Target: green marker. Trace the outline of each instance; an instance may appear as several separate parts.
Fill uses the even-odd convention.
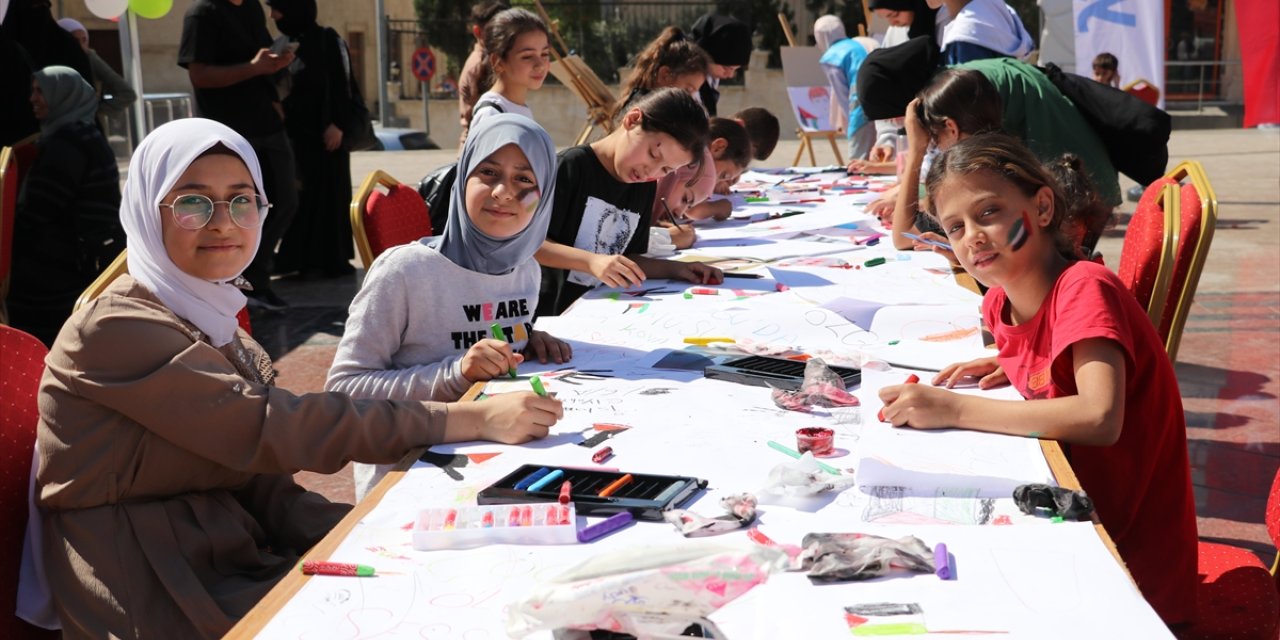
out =
[[[754,197],[756,196],[750,196],[745,198],[745,202],[751,203],[760,202],[768,202],[769,198],[764,196]]]
[[[852,635],[862,637],[917,635],[927,634],[928,630],[923,624],[915,622],[907,623],[869,624],[850,628]]]
[[[766,442],[768,446],[784,454],[796,459],[802,459],[801,453],[774,441],[771,440]],[[814,460],[820,468],[826,472],[838,476],[843,474],[836,468],[819,461]]]
[[[530,379],[530,383],[535,393],[542,397],[547,397],[547,393],[538,375],[533,375]]]
[[[503,341],[505,344],[506,340],[505,335],[498,323],[494,322],[490,328],[492,337],[496,340]],[[516,378],[517,376],[516,368],[513,366],[509,368],[509,374],[512,379]]]
[[[885,257],[878,257],[866,261],[863,266],[870,267],[877,266],[885,264],[887,260]]]

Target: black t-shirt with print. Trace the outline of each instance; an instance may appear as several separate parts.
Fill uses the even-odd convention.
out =
[[[558,156],[557,179],[547,240],[602,254],[640,255],[647,252],[649,240],[649,220],[656,192],[656,182],[622,183],[612,177],[589,146],[583,145],[564,150]],[[544,266],[537,315],[559,315],[597,281],[588,275]]]
[[[237,6],[226,0],[197,0],[185,14],[178,56],[178,64],[186,69],[192,62],[222,67],[250,63],[260,49],[271,45],[272,39],[266,27],[264,10],[259,0],[246,0]],[[257,76],[223,88],[195,88],[194,93],[199,115],[223,123],[246,137],[266,136],[282,130],[283,124],[273,105],[277,98],[275,86],[269,76]]]

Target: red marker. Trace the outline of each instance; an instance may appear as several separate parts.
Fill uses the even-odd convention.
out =
[[[451,530],[455,529],[457,515],[457,511],[453,509],[450,509],[446,516],[443,526],[444,530]]]
[[[613,451],[611,447],[607,446],[593,453],[592,457],[592,461],[598,464],[602,463],[608,459],[613,455]]]
[[[718,295],[718,290],[714,289],[706,288],[692,288],[689,292],[695,295]]]
[[[300,567],[303,574],[308,575],[365,577],[375,576],[376,572],[374,568],[370,566],[350,563],[342,563],[319,561],[304,561]]]
[[[919,382],[919,377],[914,374],[910,374],[903,384],[915,384]],[[883,422],[887,422],[884,415],[884,409],[883,407],[879,410],[878,417],[879,421]]]
[[[559,493],[558,500],[560,504],[569,504],[571,497],[571,482],[566,480],[562,485]]]

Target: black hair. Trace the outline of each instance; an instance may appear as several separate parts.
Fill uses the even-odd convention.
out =
[[[780,136],[780,124],[778,118],[766,109],[761,107],[749,107],[734,114],[732,118],[741,122],[746,131],[752,146],[752,154],[755,160],[762,161],[766,160],[773,152]]]
[[[920,100],[918,116],[934,140],[945,127],[945,119],[949,118],[955,122],[960,132],[969,135],[1000,131],[1003,117],[1003,102],[994,85],[977,70],[952,68],[940,71],[918,95]]]
[[[680,89],[668,87],[656,90],[636,100],[628,109],[639,110],[641,114],[640,127],[647,132],[658,132],[668,134],[683,148],[689,151],[695,160],[703,156],[707,142],[709,125],[706,113],[702,107],[692,96]]]

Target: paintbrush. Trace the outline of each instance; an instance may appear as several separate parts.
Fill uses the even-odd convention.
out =
[[[665,196],[660,200],[667,217],[674,226],[681,231],[684,231],[684,227],[681,226],[667,204]]]

